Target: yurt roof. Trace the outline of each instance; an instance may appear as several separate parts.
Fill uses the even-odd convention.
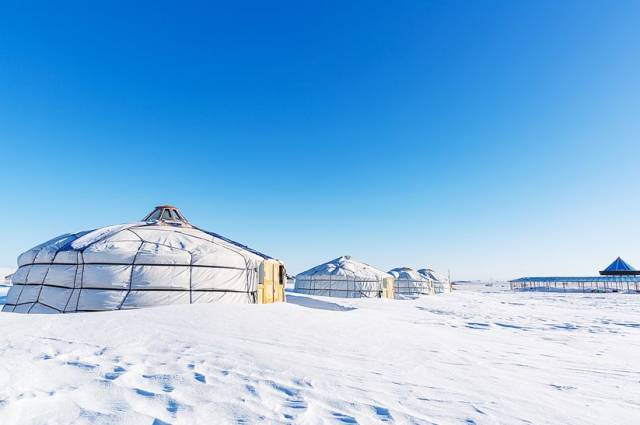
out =
[[[314,267],[297,275],[296,278],[332,276],[336,276],[352,278],[354,277],[358,278],[376,280],[381,279],[392,276],[372,266],[354,259],[350,255],[345,255]]]
[[[411,268],[407,267],[399,267],[393,269],[389,271],[389,274],[393,275],[396,280],[408,280],[415,281],[428,280],[427,277],[419,273],[415,270]]]
[[[429,268],[418,269],[418,273],[425,277],[425,278],[439,282],[443,282],[447,279],[440,273],[430,268]]]
[[[155,264],[178,265],[221,265],[230,264],[243,267],[253,267],[268,256],[215,233],[206,231],[191,225],[175,207],[163,205],[158,207],[145,217],[145,221],[114,225],[86,231],[61,235],[35,247],[20,255],[18,259],[18,266],[36,263],[62,263],[127,264],[148,262]],[[162,217],[167,211],[171,212],[167,219]]]

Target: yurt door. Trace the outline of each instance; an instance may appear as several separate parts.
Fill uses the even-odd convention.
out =
[[[260,267],[260,283],[258,286],[258,302],[263,304],[277,302],[281,302],[285,300],[284,289],[284,285],[286,281],[286,272],[283,265],[278,262],[271,260],[265,260]]]
[[[275,272],[275,265],[273,261],[266,260],[262,263],[261,268],[261,279],[260,283],[261,299],[261,303],[265,304],[274,302],[274,281],[277,275]]]

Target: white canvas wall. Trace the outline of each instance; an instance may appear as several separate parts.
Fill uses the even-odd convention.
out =
[[[9,291],[3,311],[27,313],[52,313],[125,309],[161,305],[219,301],[241,303],[255,302],[258,278],[258,267],[265,258],[230,241],[195,228],[141,222],[100,228],[94,231],[62,235],[21,254],[18,260],[19,267],[12,279],[13,286]]]
[[[391,276],[390,275],[367,264],[353,259],[349,256],[343,256],[322,264],[297,275],[295,281],[295,292],[313,295],[349,298],[360,298],[364,297],[373,298],[381,297],[383,289],[383,279]]]

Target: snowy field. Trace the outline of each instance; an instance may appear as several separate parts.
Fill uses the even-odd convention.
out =
[[[219,304],[163,307],[143,310],[52,316],[0,314],[0,424],[198,424],[253,423],[356,424],[390,423],[405,424],[522,424],[640,424],[640,296],[617,294],[600,295],[527,293],[509,293],[499,286],[467,285],[450,294],[426,297],[414,301],[321,299],[289,294],[289,304],[232,306]]]

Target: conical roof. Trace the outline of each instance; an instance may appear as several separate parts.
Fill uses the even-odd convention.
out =
[[[430,280],[421,274],[417,271],[411,268],[407,267],[400,267],[390,270],[389,273],[397,280],[423,281]]]
[[[297,275],[296,278],[328,276],[335,278],[343,277],[351,279],[356,278],[370,280],[379,280],[390,276],[389,274],[374,267],[354,259],[350,255],[345,255],[314,267]]]
[[[444,282],[447,280],[443,275],[436,271],[430,268],[422,268],[424,269],[419,269],[418,272],[420,274],[426,278],[437,282]]]
[[[638,271],[618,256],[606,269],[600,272],[601,275],[630,274],[640,274]]]

